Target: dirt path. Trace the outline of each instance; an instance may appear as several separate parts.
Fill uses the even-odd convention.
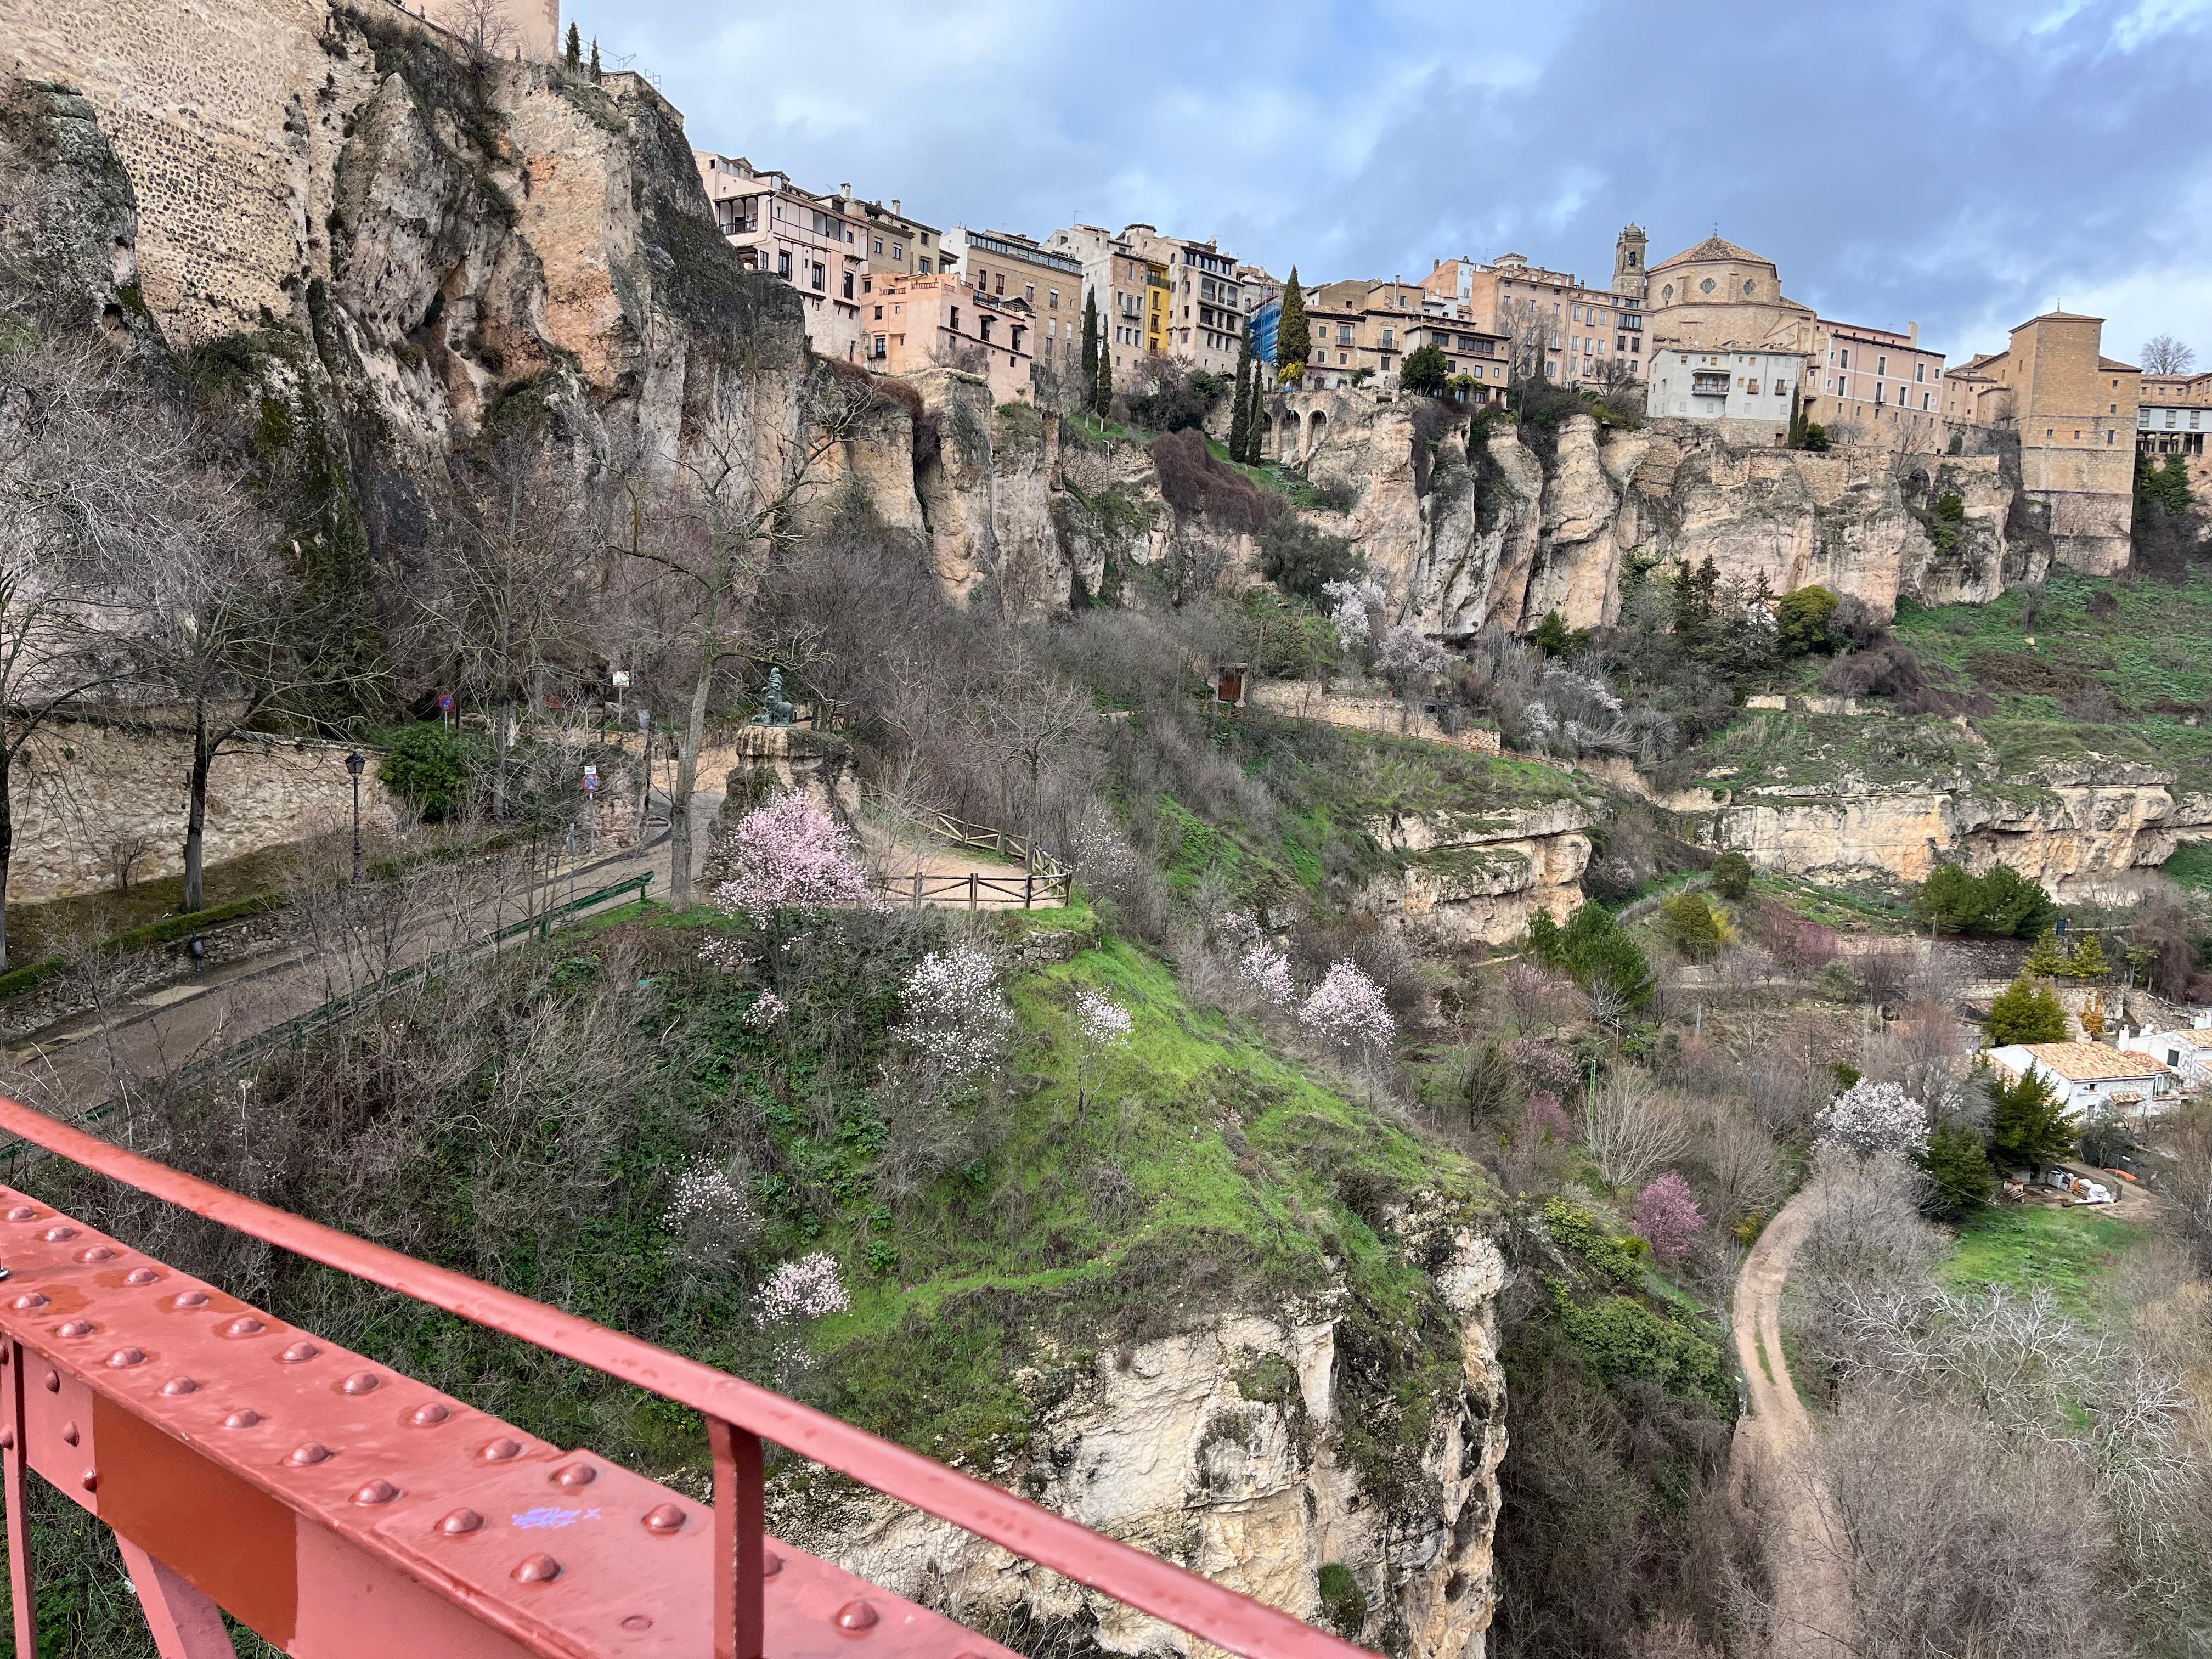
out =
[[[1815,1430],[1789,1375],[1782,1344],[1781,1309],[1784,1289],[1795,1257],[1819,1218],[1823,1199],[1819,1188],[1808,1186],[1793,1197],[1761,1235],[1740,1270],[1733,1312],[1733,1334],[1749,1391],[1751,1412],[1739,1425],[1734,1451],[1738,1476],[1755,1474],[1760,1496],[1776,1517],[1777,1533],[1770,1553],[1777,1606],[1771,1652],[1777,1659],[1849,1659],[1853,1624],[1849,1586],[1820,1503]]]
[[[907,825],[893,826],[878,820],[864,820],[860,830],[867,861],[893,884],[885,892],[891,903],[902,902],[902,888],[917,872],[923,877],[926,895],[921,902],[934,908],[1060,908],[1063,901],[1042,878],[1027,883],[1023,862],[966,848]],[[971,875],[977,877],[972,907],[969,890],[956,884]]]

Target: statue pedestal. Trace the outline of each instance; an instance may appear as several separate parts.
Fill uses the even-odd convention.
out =
[[[838,735],[790,726],[748,726],[737,730],[732,747],[738,761],[727,775],[726,791],[719,823],[725,830],[744,815],[790,789],[802,790],[811,802],[849,827],[856,819],[861,799],[860,781],[848,743]]]

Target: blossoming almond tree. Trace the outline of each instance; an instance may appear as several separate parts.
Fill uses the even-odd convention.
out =
[[[1382,988],[1349,957],[1336,962],[1299,1006],[1298,1018],[1310,1032],[1325,1046],[1342,1055],[1371,1059],[1387,1051],[1397,1030]]]
[[[997,1065],[1004,1054],[1013,1027],[1013,1012],[998,983],[996,965],[988,953],[972,945],[961,944],[927,954],[909,974],[902,988],[901,1003],[905,1018],[895,1034],[928,1066],[947,1079],[964,1079]]]
[[[1909,1097],[1899,1085],[1862,1079],[1821,1109],[1815,1120],[1820,1140],[1845,1148],[1863,1158],[1887,1152],[1915,1158],[1925,1151],[1929,1135],[1928,1113],[1923,1104]]]
[[[1076,1017],[1078,1103],[1077,1121],[1080,1123],[1085,1115],[1097,1068],[1109,1054],[1126,1044],[1133,1030],[1133,1017],[1128,1010],[1098,991],[1088,988],[1079,992],[1076,1000]]]
[[[759,1289],[754,1311],[755,1323],[771,1338],[779,1388],[787,1389],[793,1375],[811,1361],[800,1328],[812,1320],[848,1310],[851,1302],[834,1257],[824,1250],[780,1265]]]
[[[1632,1219],[1639,1233],[1650,1243],[1655,1255],[1669,1265],[1680,1261],[1688,1252],[1705,1223],[1686,1180],[1676,1171],[1669,1170],[1648,1184],[1638,1196],[1632,1208]]]
[[[779,976],[786,948],[787,917],[835,908],[878,908],[883,906],[873,879],[860,861],[858,844],[853,834],[799,791],[788,791],[742,817],[719,848],[735,872],[714,888],[712,903],[725,915],[747,919],[763,931],[770,975]],[[742,945],[729,938],[713,938],[702,949],[702,959],[728,972],[743,969],[748,960]],[[780,1014],[785,1006],[780,998],[775,1007]]]

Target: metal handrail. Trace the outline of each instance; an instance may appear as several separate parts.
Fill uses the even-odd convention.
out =
[[[244,1197],[71,1127],[15,1101],[0,1097],[0,1127],[118,1182],[274,1246],[519,1340],[702,1413],[717,1456],[717,1534],[758,1542],[760,1493],[757,1440],[768,1440],[1247,1659],[1373,1659],[1362,1650],[1285,1613],[966,1474],[757,1385],[623,1333]],[[717,1582],[717,1653],[758,1652],[760,1569],[756,1553],[728,1589]],[[749,1615],[750,1625],[732,1646],[725,1632]]]

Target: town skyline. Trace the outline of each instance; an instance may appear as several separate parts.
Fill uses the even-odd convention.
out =
[[[1465,40],[1444,41],[1396,6],[1279,8],[1265,33],[1282,46],[1255,67],[1249,18],[1202,9],[1179,21],[1177,52],[1143,70],[1115,39],[1087,40],[1071,13],[985,7],[965,15],[957,40],[874,4],[837,15],[776,4],[719,19],[690,0],[585,1],[565,10],[609,57],[650,74],[684,113],[693,144],[784,170],[817,191],[848,181],[861,198],[898,198],[933,223],[1046,236],[1061,224],[1149,222],[1172,234],[1215,238],[1242,261],[1317,280],[1425,276],[1436,260],[1519,253],[1602,285],[1620,224],[1644,224],[1657,259],[1718,233],[1777,259],[1798,299],[1826,313],[1890,326],[1910,321],[1954,361],[1999,348],[2020,317],[2060,307],[2106,317],[2108,345],[2127,355],[2155,333],[2212,349],[2212,227],[2200,167],[2157,137],[2208,94],[2212,8],[2199,0],[2148,0],[2108,13],[2065,3],[2032,14],[1985,6],[1819,8],[1781,18],[1716,3],[1672,14],[1662,28],[1613,0],[1593,0],[1540,20],[1479,9]],[[757,65],[838,55],[849,76],[761,76]],[[1806,64],[1821,64],[1821,97],[1810,101]]]

